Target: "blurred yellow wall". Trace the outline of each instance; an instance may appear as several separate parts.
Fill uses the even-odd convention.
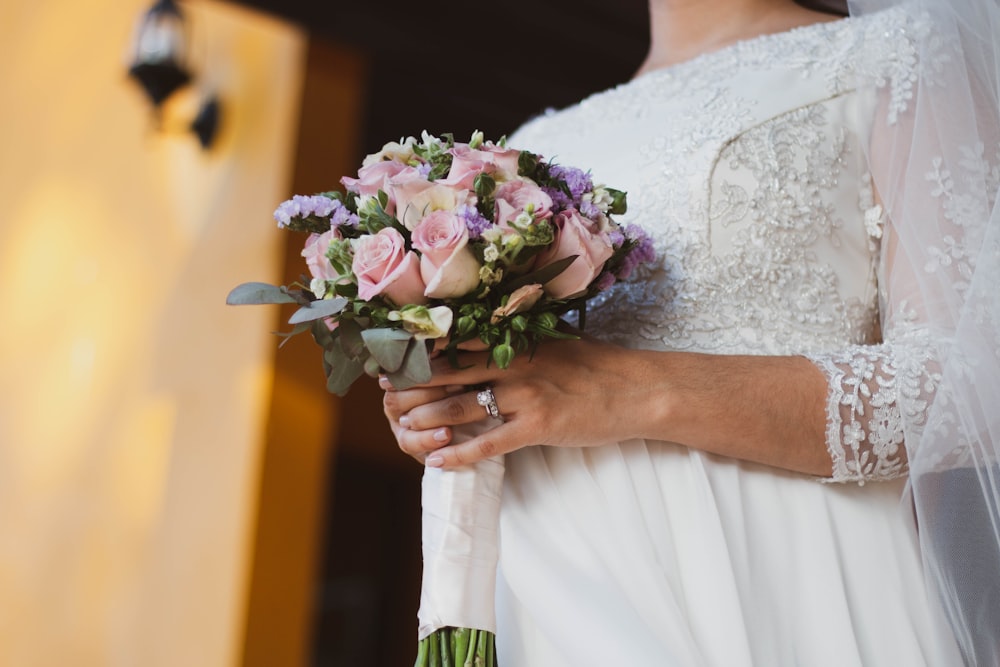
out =
[[[282,242],[268,215],[288,191],[305,37],[283,23],[220,2],[187,3],[196,72],[202,85],[180,94],[166,120],[180,131],[156,132],[147,101],[125,75],[134,24],[151,3],[132,0],[44,0],[0,5],[0,666],[130,666],[209,667],[235,665],[239,658],[258,470],[275,346],[276,311],[269,307],[225,307],[227,290],[243,280],[279,281]],[[204,153],[182,125],[209,88],[221,96],[224,116],[216,147]]]

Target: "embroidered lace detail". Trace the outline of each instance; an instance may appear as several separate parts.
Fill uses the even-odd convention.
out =
[[[890,480],[908,473],[907,455],[904,444],[906,438],[916,436],[925,423],[929,399],[935,394],[941,378],[933,370],[937,365],[925,338],[915,329],[908,341],[871,346],[853,346],[835,353],[809,357],[827,377],[829,389],[827,407],[827,445],[832,461],[832,473],[830,482],[858,482]]]

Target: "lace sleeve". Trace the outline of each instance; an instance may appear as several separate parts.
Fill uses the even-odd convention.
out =
[[[856,482],[863,485],[867,481],[885,481],[906,475],[909,468],[904,436],[904,423],[910,428],[923,422],[928,403],[935,391],[940,378],[933,370],[932,355],[927,347],[916,342],[895,342],[876,345],[856,345],[827,355],[809,355],[810,360],[825,374],[828,384],[826,441],[832,464],[832,476],[822,482]]]

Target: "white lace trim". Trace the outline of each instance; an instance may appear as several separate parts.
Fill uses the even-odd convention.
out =
[[[918,438],[926,423],[929,402],[937,392],[941,379],[936,358],[925,332],[914,329],[893,343],[852,346],[834,353],[807,356],[828,378],[826,445],[832,461],[832,473],[829,482],[858,482],[890,480],[907,474],[909,469],[905,440]]]

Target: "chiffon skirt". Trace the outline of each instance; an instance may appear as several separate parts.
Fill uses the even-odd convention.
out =
[[[813,478],[717,457],[667,443],[636,440],[610,446],[583,449],[532,447],[508,455],[501,515],[501,552],[498,582],[498,653],[503,667],[574,667],[603,665],[815,667],[961,665],[953,647],[935,642],[937,623],[925,591],[914,526],[904,480],[860,486],[821,483]]]

